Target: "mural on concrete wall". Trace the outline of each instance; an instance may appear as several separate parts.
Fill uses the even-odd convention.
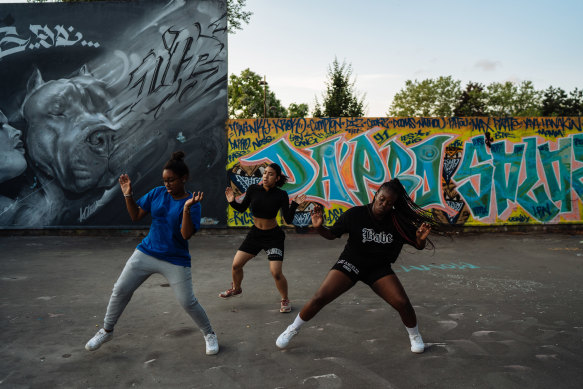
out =
[[[493,225],[581,223],[583,191],[583,145],[582,118],[348,118],[228,120],[228,162],[227,171],[231,185],[240,197],[250,184],[261,182],[261,171],[267,163],[278,162],[291,179],[284,187],[292,197],[304,193],[309,201],[301,207],[294,221],[295,226],[306,226],[310,223],[309,212],[317,202],[324,206],[328,225],[332,224],[349,207],[369,203],[380,185],[393,177],[399,178],[417,203],[438,213],[444,222],[461,225]],[[249,212],[241,214],[228,207],[228,226],[249,226],[253,221]]]
[[[0,227],[5,228],[35,228],[69,226],[121,226],[130,224],[117,180],[120,174],[129,173],[137,197],[162,183],[162,166],[173,150],[185,150],[192,175],[186,189],[204,191],[206,198],[224,198],[224,166],[227,154],[224,126],[227,115],[227,56],[226,1],[142,0],[137,2],[98,2],[0,5],[0,118]],[[224,203],[206,201],[203,207],[203,225],[226,225]]]

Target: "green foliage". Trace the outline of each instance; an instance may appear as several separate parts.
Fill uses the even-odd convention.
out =
[[[568,95],[562,88],[554,88],[550,85],[543,93],[541,108],[541,112],[542,116],[583,116],[583,91],[576,88]]]
[[[407,80],[405,84],[405,88],[400,90],[395,96],[389,110],[388,115],[393,116],[452,116],[462,94],[460,87],[461,81],[455,80],[450,76],[444,77],[442,76],[436,79],[427,79],[420,81],[416,81]]]
[[[485,116],[486,108],[486,95],[482,84],[470,82],[460,96],[458,103],[454,110],[454,116]]]
[[[291,103],[288,108],[288,117],[293,118],[302,118],[308,116],[309,110],[309,108],[307,104],[303,103],[298,104],[294,103]]]
[[[242,24],[248,24],[253,13],[249,11],[243,10],[246,4],[246,0],[227,0],[227,11],[228,33],[234,33],[238,30],[242,30]]]
[[[316,99],[313,117],[359,117],[364,116],[365,112],[364,95],[359,98],[356,93],[355,88],[355,81],[351,80],[352,72],[352,66],[344,61],[340,64],[336,57],[328,69],[326,87],[326,91],[322,96],[322,106],[316,97]]]
[[[451,76],[429,79],[418,81],[407,80],[404,87],[395,96],[387,114],[393,116],[484,116],[505,117],[509,116],[520,117],[558,115],[556,114],[575,116],[580,115],[583,108],[583,92],[575,89],[568,98],[566,93],[560,89],[549,88],[545,93],[545,99],[541,100],[542,92],[536,90],[531,81],[524,81],[520,83],[515,83],[508,81],[503,83],[495,82],[485,86],[479,83],[469,82],[463,92],[459,88],[460,82],[455,80]]]
[[[540,93],[535,90],[531,81],[524,81],[518,85],[509,81],[502,83],[493,83],[487,86],[487,115],[500,117],[509,116],[538,116],[540,113],[539,109],[540,103]]]
[[[275,96],[274,92],[271,91],[268,84],[262,85],[263,81],[261,76],[247,68],[241,72],[240,77],[234,74],[230,74],[228,88],[228,103],[229,117],[232,119],[245,118],[259,118],[264,117],[264,106],[266,117],[287,117],[287,111]]]

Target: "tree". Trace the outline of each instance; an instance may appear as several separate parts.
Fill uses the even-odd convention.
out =
[[[536,91],[531,81],[524,81],[518,85],[509,81],[502,83],[492,83],[487,86],[487,114],[490,116],[536,116],[540,115],[540,92]]]
[[[516,93],[513,104],[513,109],[511,113],[512,116],[524,117],[533,116],[540,116],[540,110],[541,92],[534,89],[534,84],[530,81],[524,81],[517,85]]]
[[[244,9],[247,0],[227,0],[227,16],[228,32],[234,34],[238,30],[242,30],[242,24],[248,24],[253,13]],[[69,2],[104,1],[108,0],[27,0],[27,2],[32,3],[57,2]]]
[[[566,109],[563,116],[583,116],[583,91],[576,88],[569,94],[566,104]]]
[[[542,116],[583,116],[583,91],[579,90],[576,88],[568,95],[562,88],[549,86],[543,93],[541,105],[541,112]]]
[[[450,76],[445,77],[441,76],[436,79],[427,79],[420,81],[416,81],[407,80],[404,88],[397,92],[389,109],[388,116],[453,116],[455,108],[459,103],[462,93],[460,87],[461,81],[455,80]]]
[[[542,116],[562,116],[565,109],[567,97],[566,93],[563,89],[558,87],[556,89],[550,86],[543,92],[543,96],[541,104],[541,112]]]
[[[355,88],[355,80],[351,80],[352,72],[352,65],[348,64],[344,61],[340,64],[336,57],[328,69],[326,87],[326,91],[322,96],[322,106],[316,97],[316,99],[313,117],[359,117],[364,116],[365,112],[364,95],[358,98]]]
[[[486,108],[486,97],[483,84],[477,83],[469,82],[459,98],[458,103],[454,110],[454,116],[485,116]]]
[[[291,103],[288,108],[288,117],[293,118],[302,118],[308,116],[309,110],[309,108],[307,104],[303,103],[298,104],[294,103]]]
[[[246,4],[246,0],[227,0],[227,12],[228,32],[234,34],[238,30],[242,30],[242,24],[248,24],[253,13],[249,11],[245,11],[244,8]]]
[[[234,74],[230,74],[228,88],[228,104],[229,116],[231,119],[244,118],[259,118],[264,117],[264,112],[267,117],[287,117],[287,111],[269,88],[268,84],[264,85],[261,76],[247,68],[241,72],[240,77]]]

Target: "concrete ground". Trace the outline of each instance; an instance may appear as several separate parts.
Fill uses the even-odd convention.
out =
[[[178,305],[165,279],[156,274],[138,289],[116,327],[114,339],[93,353],[83,348],[102,323],[111,288],[139,238],[117,237],[70,237],[40,236],[0,237],[0,388],[404,388],[580,388],[583,377],[583,235],[555,234],[472,234],[451,239],[436,239],[436,251],[405,249],[394,267],[415,306],[427,349],[421,356],[411,353],[404,328],[396,312],[361,282],[322,311],[294,338],[287,351],[276,349],[275,339],[293,319],[303,304],[311,297],[343,248],[344,240],[327,241],[317,235],[288,233],[284,266],[294,310],[291,314],[279,314],[279,300],[264,253],[246,265],[242,296],[222,301],[216,294],[230,285],[230,265],[243,233],[228,235],[196,235],[191,241],[195,293],[207,312],[218,335],[221,349],[217,356],[205,356],[203,337]]]

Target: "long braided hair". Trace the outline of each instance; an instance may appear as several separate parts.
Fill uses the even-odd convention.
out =
[[[394,178],[389,181],[385,182],[380,186],[378,192],[384,189],[394,192],[397,196],[392,214],[394,224],[397,230],[404,240],[414,243],[405,233],[406,230],[415,230],[420,227],[424,222],[431,226],[431,234],[446,236],[451,236],[451,226],[443,223],[430,211],[423,209],[413,201],[398,178]],[[426,239],[432,249],[434,246],[430,239]]]

